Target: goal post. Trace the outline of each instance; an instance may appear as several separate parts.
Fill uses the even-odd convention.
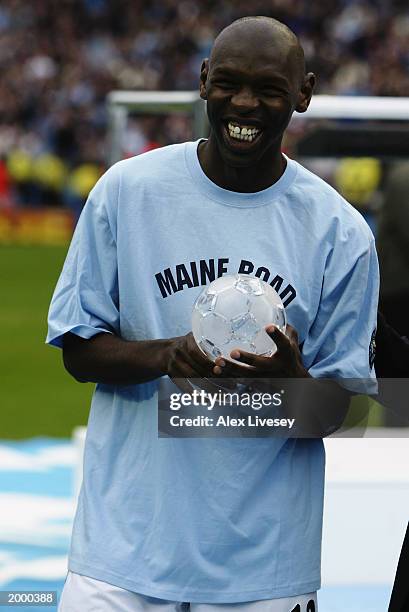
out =
[[[409,120],[409,98],[403,97],[350,96],[316,95],[312,97],[310,105],[306,113],[297,116],[308,118],[329,119],[349,119],[372,120],[394,120],[401,121]]]
[[[197,92],[185,91],[113,91],[108,96],[109,139],[108,160],[110,165],[121,159],[122,155],[121,142],[126,129],[128,115],[133,112],[143,115],[177,115],[184,114],[190,115],[192,122],[192,132],[195,139],[205,136],[208,129],[208,125],[205,104]]]
[[[192,133],[195,140],[208,134],[208,126],[205,103],[196,91],[112,91],[107,97],[109,125],[108,162],[111,166],[122,157],[121,143],[127,128],[127,118],[132,112],[142,116],[163,115],[190,115],[192,122]],[[344,96],[316,95],[312,98],[309,108],[306,113],[301,114],[295,113],[292,120],[354,120],[384,122],[391,122],[396,125],[388,125],[387,130],[400,134],[400,127],[396,127],[397,122],[409,122],[409,97]],[[398,156],[405,155],[409,156],[409,145],[402,141],[403,133],[399,139],[400,146],[397,152]],[[409,133],[405,133],[406,139],[409,144]],[[329,154],[322,150],[324,156]],[[404,131],[409,128],[406,124]]]

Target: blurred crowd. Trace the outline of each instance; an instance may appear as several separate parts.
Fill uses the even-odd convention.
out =
[[[197,88],[200,62],[208,53],[215,35],[226,25],[238,17],[249,14],[261,14],[273,16],[288,24],[299,36],[306,53],[308,68],[319,75],[317,93],[394,96],[409,95],[409,5],[407,0],[331,0],[255,0],[250,4],[241,0],[54,0],[37,0],[31,4],[23,0],[2,0],[0,7],[0,209],[15,203],[28,205],[64,203],[78,207],[103,168],[107,157],[106,129],[107,125],[106,94],[113,89],[162,90],[193,90]],[[127,134],[126,153],[131,155],[165,143],[190,137],[185,123],[150,119],[132,124]]]

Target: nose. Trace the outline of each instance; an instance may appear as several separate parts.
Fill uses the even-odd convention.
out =
[[[231,99],[231,104],[235,107],[238,112],[248,112],[253,110],[258,107],[259,102],[253,91],[250,87],[244,86],[237,90],[234,94]]]

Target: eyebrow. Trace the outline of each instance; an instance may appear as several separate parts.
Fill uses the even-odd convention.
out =
[[[259,82],[269,80],[274,80],[274,85],[277,85],[277,87],[284,85],[288,86],[289,83],[287,78],[283,75],[275,73],[264,71],[255,78],[255,82]],[[231,78],[232,80],[236,80],[240,78],[242,74],[240,71],[227,67],[221,66],[217,66],[213,71],[213,76],[218,77],[222,77],[220,76]]]
[[[266,85],[266,82],[273,81],[271,84],[272,88],[287,92],[290,87],[290,82],[286,76],[266,71],[263,73],[255,75],[251,80],[257,85]],[[214,69],[212,77],[217,79],[220,78],[226,78],[234,82],[239,81],[242,75],[240,71],[221,66]]]

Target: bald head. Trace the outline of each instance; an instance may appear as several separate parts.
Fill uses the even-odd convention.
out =
[[[296,35],[284,24],[272,18],[261,16],[251,16],[238,19],[221,31],[215,40],[210,56],[209,65],[210,70],[213,63],[225,58],[239,46],[243,47],[256,45],[260,49],[264,49],[266,53],[272,52],[276,57],[280,56],[283,63],[287,65],[297,79],[303,79],[305,72],[305,62],[303,50]]]
[[[227,167],[257,167],[262,159],[268,175],[270,171],[272,157],[280,166],[282,137],[294,111],[305,112],[308,108],[315,82],[313,73],[305,74],[304,54],[296,36],[288,27],[276,20],[266,17],[247,17],[234,22],[223,30],[216,39],[210,57],[203,60],[200,77],[200,96],[207,101],[207,112],[211,129],[207,151],[212,150],[214,159],[222,159]]]

